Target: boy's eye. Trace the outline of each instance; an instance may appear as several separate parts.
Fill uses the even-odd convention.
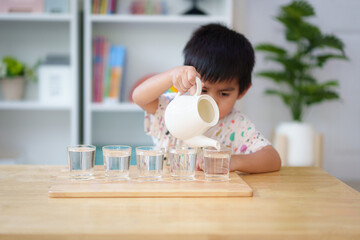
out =
[[[229,94],[224,92],[221,92],[220,95],[223,96],[229,96]]]

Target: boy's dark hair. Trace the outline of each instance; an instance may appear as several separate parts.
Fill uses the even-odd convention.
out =
[[[184,65],[189,65],[195,67],[202,77],[204,81],[208,81],[212,83],[223,81],[232,81],[236,79],[239,85],[239,95],[251,85],[251,76],[255,60],[254,51],[251,44],[245,36],[219,24],[208,24],[201,27],[195,31],[190,39],[187,43],[183,51],[185,59]]]

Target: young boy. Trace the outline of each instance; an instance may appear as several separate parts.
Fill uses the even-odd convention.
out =
[[[166,107],[176,94],[162,94],[172,86],[182,93],[190,91],[190,95],[195,93],[195,78],[199,77],[202,81],[202,94],[208,94],[214,99],[219,107],[220,119],[218,123],[207,131],[204,135],[219,141],[221,145],[231,146],[232,152],[230,171],[236,170],[249,173],[259,173],[279,170],[281,165],[280,157],[277,152],[255,127],[253,123],[244,115],[237,110],[233,109],[235,102],[243,97],[251,86],[251,75],[255,60],[254,53],[251,43],[242,35],[219,24],[210,24],[201,27],[194,32],[184,49],[185,62],[183,66],[179,66],[149,78],[135,89],[132,96],[135,103],[146,111],[145,120],[145,131],[152,136],[156,145],[165,147],[181,145],[182,142],[170,135],[164,123],[164,115]],[[202,162],[198,160],[197,169],[202,169]]]

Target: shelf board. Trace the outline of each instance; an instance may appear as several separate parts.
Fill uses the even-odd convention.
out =
[[[52,104],[53,105],[48,104],[44,104],[39,102],[33,101],[12,101],[14,102],[9,101],[3,102],[5,101],[0,101],[0,110],[51,110],[55,111],[60,110],[69,110],[72,108],[68,105]]]
[[[145,23],[198,23],[219,22],[226,22],[226,18],[221,16],[193,16],[171,15],[122,15],[118,14],[116,15],[96,14],[92,14],[89,19],[93,22],[105,22],[107,23],[112,22],[116,23],[117,22],[122,22]]]
[[[95,112],[141,112],[143,111],[140,107],[133,103],[131,103],[125,102],[127,103],[110,104],[96,103],[92,103],[91,106],[91,110]]]
[[[34,21],[55,22],[66,22],[71,20],[71,15],[69,14],[60,14],[40,13],[1,13],[0,16],[0,21]]]

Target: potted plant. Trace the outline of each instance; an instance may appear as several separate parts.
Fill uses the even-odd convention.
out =
[[[25,79],[36,81],[35,71],[39,63],[38,61],[33,68],[29,68],[24,64],[12,57],[7,56],[2,59],[0,63],[0,80],[3,98],[5,100],[10,101],[14,101],[19,100],[23,98],[25,83]]]
[[[289,4],[282,6],[280,11],[276,18],[285,28],[285,37],[289,45],[293,45],[291,51],[281,46],[269,43],[262,43],[256,46],[254,50],[265,53],[265,59],[279,64],[279,70],[266,70],[258,72],[257,76],[263,77],[272,81],[280,87],[276,89],[266,89],[265,94],[278,96],[289,109],[292,116],[292,122],[282,123],[277,127],[276,134],[282,133],[289,137],[288,156],[289,165],[311,165],[313,140],[314,133],[311,125],[303,122],[304,111],[311,106],[329,100],[334,100],[339,99],[339,95],[336,90],[339,85],[338,80],[318,81],[314,75],[313,71],[324,66],[330,59],[339,59],[343,60],[347,59],[344,50],[344,44],[339,38],[331,34],[325,34],[315,25],[307,21],[308,18],[316,15],[314,9],[310,4],[305,1],[294,1]],[[291,146],[291,137],[295,143]],[[303,156],[308,152],[307,156]]]

